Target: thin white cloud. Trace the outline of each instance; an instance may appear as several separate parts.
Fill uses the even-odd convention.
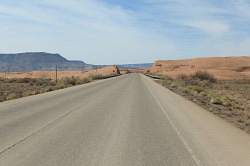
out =
[[[229,25],[222,22],[223,21],[209,20],[202,20],[200,21],[195,21],[187,22],[186,25],[190,27],[199,29],[200,30],[204,31],[208,33],[217,35],[219,32],[219,34],[228,32],[230,31],[230,27]]]
[[[173,54],[176,49],[172,42],[158,34],[149,33],[145,30],[140,28],[137,23],[137,19],[132,11],[126,10],[119,7],[105,4],[92,0],[79,1],[77,0],[68,1],[64,0],[57,0],[49,1],[45,0],[38,3],[36,1],[28,5],[24,5],[19,7],[0,5],[5,13],[17,19],[24,20],[30,20],[35,23],[28,24],[20,22],[16,23],[15,21],[8,23],[10,27],[10,31],[0,35],[4,38],[8,38],[1,45],[0,52],[21,52],[22,50],[29,51],[40,51],[59,52],[71,59],[82,59],[90,63],[125,63],[149,61],[154,61],[155,58],[162,58],[163,55],[169,54]],[[44,22],[45,25],[36,25]]]
[[[243,18],[245,18],[249,19],[250,17],[250,2],[247,0],[231,0],[232,5],[233,3],[234,10],[231,11],[235,13],[233,14],[235,14]]]
[[[214,36],[217,35],[223,35],[220,33],[225,33],[231,31],[231,25],[227,22],[227,18],[223,17],[224,15],[228,15],[231,13],[227,9],[216,5],[212,3],[208,0],[188,0],[190,1],[182,0],[176,0],[172,1],[166,0],[165,1],[159,0],[146,0],[149,4],[154,6],[155,9],[150,12],[155,13],[159,13],[155,15],[156,19],[159,18],[158,21],[164,23],[160,26],[167,26],[171,23],[179,28],[185,28],[186,26],[193,29],[194,32],[198,32],[200,31]]]
[[[138,8],[130,9],[122,6],[119,2],[115,3],[104,3],[105,0],[37,0],[32,1],[28,0],[13,0],[12,3],[0,3],[0,22],[5,25],[1,27],[0,36],[7,40],[0,41],[0,52],[44,51],[61,53],[68,58],[73,59],[81,59],[91,63],[125,63],[149,61],[156,59],[164,59],[173,58],[180,54],[189,56],[193,54],[197,54],[201,55],[211,53],[227,53],[231,45],[250,53],[250,49],[243,43],[248,43],[246,37],[250,32],[241,28],[248,25],[246,23],[250,17],[249,10],[250,8],[247,0],[229,0],[227,4],[219,4],[209,0],[142,0],[144,3]],[[12,5],[16,2],[19,5]]]

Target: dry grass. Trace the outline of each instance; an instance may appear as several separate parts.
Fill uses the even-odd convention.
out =
[[[34,95],[47,92],[65,88],[77,85],[88,83],[94,80],[104,79],[119,75],[119,69],[114,66],[104,68],[86,71],[58,71],[58,80],[56,83],[55,76],[55,72],[51,71],[44,71],[24,72],[8,73],[6,76],[4,72],[0,74],[0,102],[8,100],[15,99],[27,96]]]
[[[68,78],[60,79],[57,83],[56,81],[51,79],[35,78],[22,78],[4,79],[0,79],[0,102],[8,100],[15,99],[27,96],[34,95],[47,92],[65,88],[90,82],[93,80],[89,79],[81,79],[78,77],[72,77]]]
[[[200,105],[206,109],[223,118],[233,123],[238,127],[250,133],[250,80],[230,80],[218,81],[210,74],[202,72],[197,72],[191,76],[181,75],[176,79],[169,79],[169,77],[165,77],[161,80],[159,82],[166,87],[175,92],[182,95]]]
[[[60,79],[71,77],[78,77],[82,79],[87,78],[94,75],[100,75],[104,76],[115,75],[120,74],[119,69],[115,66],[107,66],[109,67],[105,67],[96,69],[79,71],[58,71],[57,75],[59,80]],[[54,79],[52,80],[56,79],[56,72],[54,71],[32,71],[30,72],[8,72],[7,74],[5,73],[0,73],[0,78],[7,78],[11,79],[20,78],[33,78]]]
[[[183,74],[187,75],[191,75],[198,71],[207,71],[212,74],[218,79],[223,80],[249,79],[250,77],[250,56],[242,56],[240,57],[216,57],[202,58],[198,58],[182,60],[157,61],[154,65],[154,66],[148,69],[148,73],[165,75],[173,78],[177,78],[179,75]]]

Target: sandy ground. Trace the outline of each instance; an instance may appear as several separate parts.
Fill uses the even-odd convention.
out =
[[[58,78],[73,77],[86,78],[92,75],[101,75],[105,76],[108,75],[117,74],[119,73],[119,69],[115,66],[110,66],[106,67],[97,69],[82,71],[58,71],[58,75],[57,73]],[[0,77],[5,78],[45,78],[55,79],[56,77],[56,72],[54,71],[33,71],[29,72],[10,72],[6,74],[7,73],[0,73]]]
[[[176,78],[178,75],[183,74],[189,75],[194,73],[198,71],[206,71],[212,74],[218,79],[230,80],[237,79],[246,79],[250,77],[250,56],[244,56],[240,57],[224,57],[202,58],[198,58],[183,60],[178,60],[166,61],[162,60],[160,61],[156,61],[156,62],[152,68],[148,69],[148,72],[155,74],[160,74],[167,75],[171,77]]]

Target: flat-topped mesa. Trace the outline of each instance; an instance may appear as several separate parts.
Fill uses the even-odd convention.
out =
[[[42,52],[26,52],[28,53],[7,54],[0,54],[0,71],[35,71],[40,70],[38,71],[45,70],[54,70],[57,65],[60,70],[80,70],[80,69],[88,67],[89,66],[85,63],[81,61],[72,61],[68,60],[60,55],[61,54],[54,54]]]

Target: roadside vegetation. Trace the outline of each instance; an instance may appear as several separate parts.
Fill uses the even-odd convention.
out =
[[[32,95],[35,95],[52,91],[66,88],[91,82],[95,80],[105,79],[108,78],[113,77],[118,75],[106,75],[104,76],[99,74],[97,75],[90,75],[89,77],[81,79],[82,78],[76,77],[67,77],[60,79],[57,81],[53,80],[55,79],[37,78],[12,78],[10,79],[0,78],[0,102],[4,102],[3,101],[15,99]]]
[[[218,80],[212,75],[203,71],[199,71],[194,74],[189,76],[185,75],[179,75],[176,80],[168,77],[162,77],[157,81],[161,84],[174,92],[179,94],[198,104],[207,110],[233,123],[233,124],[249,133],[250,133],[250,80],[232,80],[228,81]]]

